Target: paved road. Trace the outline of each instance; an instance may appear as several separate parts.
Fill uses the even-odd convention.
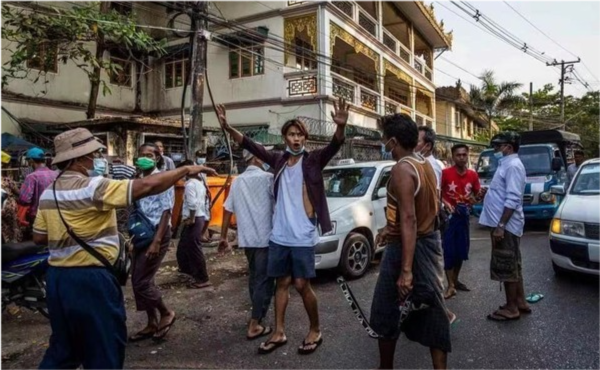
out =
[[[544,227],[529,229],[522,240],[522,247],[526,293],[541,292],[546,297],[533,306],[534,313],[515,322],[499,323],[487,321],[485,316],[503,302],[504,293],[499,290],[499,285],[489,280],[489,244],[486,232],[474,226],[472,233],[471,258],[464,267],[462,280],[474,290],[460,294],[448,302],[449,307],[458,314],[460,321],[452,330],[453,350],[449,357],[449,367],[456,368],[599,368],[599,281],[579,276],[570,278],[554,278],[546,246],[547,235]],[[324,343],[315,354],[302,357],[295,352],[308,326],[300,298],[293,292],[288,311],[288,345],[267,356],[256,355],[258,343],[245,340],[244,325],[249,307],[245,288],[246,281],[241,272],[230,266],[230,274],[217,277],[214,291],[203,292],[186,290],[177,285],[163,283],[166,300],[177,310],[179,318],[166,343],[157,345],[150,342],[132,345],[127,349],[126,368],[373,368],[377,366],[377,342],[369,338],[355,319],[335,282],[335,273],[321,273],[314,283],[320,302]],[[44,319],[37,315],[22,313],[19,318],[5,313],[2,318],[3,368],[27,368],[36,367],[47,344],[48,326]],[[430,368],[429,350],[402,338],[399,343],[396,358],[396,368]],[[378,269],[376,264],[363,279],[351,282],[352,289],[364,310],[369,311]],[[130,330],[138,329],[143,323],[143,315],[134,312],[128,299]],[[242,256],[238,254],[237,259],[241,267]]]

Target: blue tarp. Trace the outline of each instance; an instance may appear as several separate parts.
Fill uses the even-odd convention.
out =
[[[9,133],[2,133],[1,138],[1,149],[6,152],[21,152],[38,146],[27,141],[13,135]]]

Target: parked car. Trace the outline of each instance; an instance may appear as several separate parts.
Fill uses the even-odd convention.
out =
[[[552,264],[555,272],[559,274],[568,270],[595,275],[600,275],[600,232],[600,158],[587,160],[581,165],[567,190],[563,185],[555,185],[550,189],[553,194],[564,197],[552,221],[549,236]]]
[[[320,237],[320,241],[315,250],[316,257],[315,261],[316,269],[325,269],[338,268],[346,278],[357,278],[363,276],[367,270],[374,255],[382,250],[375,245],[375,238],[379,230],[383,229],[386,223],[385,216],[386,196],[382,190],[378,195],[378,190],[386,187],[394,161],[384,161],[357,163],[351,160],[347,160],[342,164],[325,168],[323,174],[327,199],[333,227],[332,231]]]

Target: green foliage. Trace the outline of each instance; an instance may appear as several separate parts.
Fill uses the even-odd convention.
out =
[[[34,67],[38,74],[36,80],[55,69],[55,54],[59,61],[66,64],[69,60],[86,73],[91,83],[101,83],[103,94],[110,94],[110,89],[108,85],[93,68],[99,68],[111,75],[118,73],[122,66],[103,58],[97,58],[94,44],[102,38],[106,43],[113,44],[125,49],[133,59],[135,53],[155,52],[158,56],[165,53],[164,47],[166,40],[157,41],[137,26],[134,20],[134,14],[122,15],[113,10],[101,12],[99,2],[76,5],[72,9],[44,8],[39,7],[25,9],[17,6],[2,5],[2,29],[3,49],[12,51],[11,59],[2,65],[2,88],[6,86],[11,79],[21,79],[28,78]]]
[[[488,124],[498,116],[502,115],[506,110],[511,109],[515,106],[522,103],[522,97],[514,94],[514,91],[523,85],[517,82],[497,82],[493,71],[488,70],[483,72],[480,78],[482,82],[480,86],[471,86],[469,94],[471,104],[478,110],[484,113]]]

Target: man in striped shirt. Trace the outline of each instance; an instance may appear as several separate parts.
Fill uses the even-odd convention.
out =
[[[124,164],[121,158],[117,157],[117,158],[113,159],[112,163],[109,167],[109,173],[114,180],[118,180],[133,179],[136,173],[136,169],[135,167]]]
[[[123,367],[126,338],[125,311],[122,291],[117,280],[103,264],[79,245],[67,231],[67,225],[75,234],[112,263],[116,261],[120,248],[115,209],[129,206],[135,200],[162,192],[174,185],[181,178],[203,172],[216,173],[203,166],[189,166],[135,180],[112,180],[101,176],[89,177],[94,168],[94,160],[102,157],[102,150],[106,149],[87,129],[77,128],[58,135],[54,141],[56,155],[53,162],[61,171],[54,184],[42,193],[37,216],[34,225],[33,242],[48,246],[50,254],[47,276],[47,300],[52,330],[49,346],[39,368],[95,368],[114,369]]]

